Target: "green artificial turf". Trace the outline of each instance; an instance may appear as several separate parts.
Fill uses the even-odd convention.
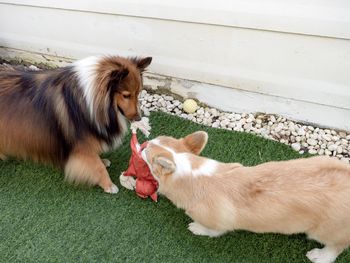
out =
[[[100,188],[76,187],[64,182],[62,172],[56,169],[26,162],[12,160],[0,163],[0,262],[160,262],[308,262],[305,253],[315,247],[321,247],[318,243],[309,240],[303,235],[256,234],[243,231],[236,231],[217,238],[212,238],[192,235],[187,229],[187,224],[192,221],[180,210],[174,207],[166,198],[161,196],[158,203],[138,198],[135,193],[121,188],[117,195],[105,194]],[[181,137],[197,130],[206,130],[209,134],[209,141],[203,155],[227,162],[240,162],[246,165],[253,165],[267,161],[296,158],[300,156],[288,146],[248,134],[204,127],[179,118],[161,113],[152,113],[151,118],[152,131],[151,138],[161,135]],[[119,185],[118,179],[121,171],[127,167],[130,154],[129,143],[130,136],[126,136],[124,145],[116,151],[106,155],[113,163],[109,170],[113,181]],[[344,252],[336,262],[350,262],[350,252]]]

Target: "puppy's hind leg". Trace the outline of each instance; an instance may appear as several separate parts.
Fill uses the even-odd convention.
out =
[[[188,228],[192,233],[196,235],[200,235],[212,237],[217,237],[222,235],[227,231],[222,231],[210,229],[204,226],[197,222],[193,222],[189,224]]]
[[[0,153],[0,160],[2,161],[6,161],[7,159],[7,158],[4,154]]]
[[[110,178],[105,166],[103,162],[97,154],[89,152],[83,151],[76,151],[72,152],[65,166],[65,176],[68,181],[76,183],[86,183],[92,185],[98,185],[103,188],[105,192],[110,193],[118,193],[118,186],[114,185]]]
[[[342,252],[345,249],[350,245],[350,232],[347,225],[345,226],[340,223],[342,222],[330,222],[329,225],[323,225],[318,229],[316,229],[310,233],[308,233],[310,238],[320,242],[320,243],[325,244],[325,247],[321,249],[317,248],[308,251],[306,255],[309,260],[314,263],[333,263],[336,259]]]
[[[316,248],[309,251],[308,251],[306,255],[309,260],[314,263],[333,263],[336,259],[339,254],[343,251],[344,247],[330,246],[326,246],[322,249]]]

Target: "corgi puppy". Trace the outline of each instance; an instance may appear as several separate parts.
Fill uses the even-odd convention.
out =
[[[311,238],[325,245],[322,249],[315,248],[305,255],[314,263],[329,263],[334,262],[338,255],[350,245],[350,166],[338,160],[327,157],[318,157],[266,163],[251,167],[245,167],[238,163],[223,163],[207,158],[198,156],[207,143],[208,135],[204,132],[197,132],[178,140],[170,137],[159,137],[150,141],[142,153],[143,158],[147,163],[159,185],[158,191],[172,201],[177,207],[185,210],[186,214],[195,221],[189,224],[188,229],[196,235],[204,235],[212,237],[216,237],[233,230],[246,230],[261,233],[280,233],[284,234],[305,233]]]
[[[142,88],[142,73],[151,62],[152,57],[140,58],[125,58],[117,56],[95,56],[74,62],[69,66],[50,70],[28,71],[13,68],[5,67],[0,70],[0,159],[12,157],[53,164],[64,169],[66,179],[72,182],[98,185],[103,188],[105,192],[115,193],[119,190],[112,182],[105,166],[110,164],[108,160],[102,161],[99,156],[101,153],[115,149],[120,143],[126,131],[127,121],[140,120],[140,113],[138,102],[138,96]]]

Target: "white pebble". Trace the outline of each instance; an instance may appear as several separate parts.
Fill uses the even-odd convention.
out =
[[[36,71],[38,71],[40,69],[38,68],[34,65],[30,65],[28,68],[31,70]]]
[[[212,108],[208,111],[214,116],[217,116],[218,115],[218,111],[214,108]]]
[[[305,132],[303,128],[300,128],[298,131],[298,135],[303,136],[305,135]]]
[[[322,136],[324,140],[329,141],[331,141],[331,136],[330,136],[327,134],[326,134]]]
[[[245,130],[250,131],[252,127],[252,124],[250,123],[246,123],[243,127]]]
[[[309,152],[311,154],[317,154],[317,150],[313,149],[310,149]]]
[[[343,152],[343,148],[340,146],[338,146],[336,150],[337,153],[340,154]]]
[[[308,144],[313,146],[317,144],[317,141],[315,139],[311,139],[311,138],[307,140],[307,142]]]
[[[150,112],[147,108],[143,108],[143,115],[147,117],[148,116],[150,116]]]
[[[326,148],[325,153],[325,154],[329,156],[333,153],[327,149]]]
[[[302,142],[301,145],[304,147],[308,147],[308,144],[306,142]]]
[[[256,134],[265,138],[275,140],[291,146],[296,152],[304,153],[304,147],[311,154],[327,155],[335,157],[349,163],[348,155],[350,152],[350,134],[344,131],[337,131],[329,129],[322,129],[314,126],[299,124],[280,116],[262,114],[254,116],[252,113],[246,113],[222,112],[214,108],[206,107],[201,107],[193,114],[186,114],[182,112],[182,102],[169,95],[149,94],[146,90],[142,90],[139,97],[140,107],[144,116],[149,116],[150,111],[160,110],[199,123],[216,128],[220,128],[238,131],[244,131]]]
[[[346,133],[344,132],[339,132],[339,136],[342,138],[346,138]]]
[[[334,151],[338,148],[337,147],[335,144],[332,144],[328,145],[327,149],[330,151]]]
[[[240,120],[242,118],[240,114],[236,114],[234,115],[235,119],[236,120]]]
[[[220,123],[216,122],[212,124],[212,127],[217,128],[219,127]]]
[[[299,151],[301,149],[301,145],[298,143],[294,143],[290,146],[296,151]]]
[[[318,152],[319,155],[323,155],[325,151],[323,150],[325,149],[320,149]]]
[[[341,144],[344,145],[348,145],[349,141],[345,139],[341,139]]]
[[[204,113],[204,109],[203,108],[199,108],[197,111],[198,116],[199,115],[203,115]]]
[[[340,139],[339,136],[333,136],[332,139],[334,141],[338,141]]]

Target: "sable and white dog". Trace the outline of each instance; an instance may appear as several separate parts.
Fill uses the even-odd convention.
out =
[[[0,69],[0,158],[13,157],[53,164],[63,168],[67,179],[73,182],[83,182],[93,185],[98,185],[103,188],[105,192],[116,193],[118,189],[111,180],[105,167],[109,161],[100,160],[99,154],[113,149],[119,145],[126,131],[127,120],[140,120],[140,113],[138,105],[138,95],[142,88],[142,73],[151,62],[152,58],[125,58],[117,56],[96,56],[77,61],[66,67],[51,70],[33,71],[25,71],[7,67]]]
[[[338,255],[350,245],[350,166],[337,160],[327,157],[316,157],[286,161],[270,162],[251,167],[245,167],[238,163],[223,163],[203,157],[198,156],[207,143],[207,134],[203,132],[197,132],[179,140],[171,137],[159,137],[149,142],[147,147],[142,153],[144,159],[148,164],[154,176],[159,182],[159,192],[167,197],[178,207],[183,209],[195,221],[189,224],[189,230],[197,235],[205,235],[213,237],[238,229],[263,233],[267,232],[288,234],[299,233],[306,233],[311,238],[325,245],[323,249],[314,248],[305,255],[314,263],[329,263],[334,262]]]

